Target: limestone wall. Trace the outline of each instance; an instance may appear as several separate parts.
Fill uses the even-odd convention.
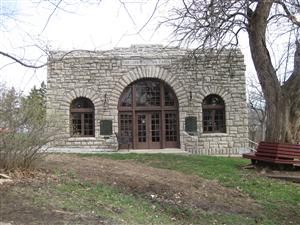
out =
[[[226,51],[220,54],[209,53],[205,54],[198,54],[196,58],[191,57],[191,51],[175,48],[167,48],[158,45],[150,46],[133,46],[129,48],[120,48],[109,51],[90,52],[86,51],[62,52],[53,52],[49,58],[47,90],[47,112],[49,117],[55,115],[62,127],[59,136],[61,140],[55,144],[59,146],[71,147],[94,148],[104,151],[115,150],[117,145],[115,136],[101,136],[99,122],[103,119],[112,119],[114,132],[118,132],[118,113],[117,106],[120,95],[124,88],[132,82],[141,78],[158,78],[169,84],[176,93],[179,103],[180,135],[180,143],[181,149],[200,154],[235,154],[247,145],[248,127],[245,87],[245,69],[243,55],[238,51],[234,54],[230,51]],[[71,101],[78,97],[88,97],[95,105],[95,137],[86,138],[82,137],[78,138],[70,137],[69,122]],[[208,94],[216,94],[222,97],[226,106],[226,133],[218,133],[204,134],[202,127],[202,101]],[[185,132],[184,122],[186,116],[197,116],[198,135],[192,137]],[[192,93],[192,99],[189,98]]]

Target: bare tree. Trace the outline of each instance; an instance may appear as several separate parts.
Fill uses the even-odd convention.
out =
[[[260,87],[257,80],[255,80],[253,76],[247,80],[248,108],[249,106],[249,136],[250,140],[257,142],[266,140],[265,139],[266,119],[266,106],[264,97]]]
[[[300,141],[300,47],[298,31],[300,26],[299,16],[300,12],[300,0],[230,0],[226,1],[208,0],[181,0],[181,6],[176,5],[166,22],[174,27],[174,32],[176,39],[182,44],[190,45],[196,43],[199,49],[206,48],[211,48],[238,47],[242,32],[247,34],[252,58],[263,93],[266,103],[266,113],[267,117],[266,128],[266,140],[277,142],[288,142],[295,143]],[[293,68],[283,83],[278,76],[278,71],[274,64],[274,60],[271,56],[270,51],[270,45],[282,44],[281,41],[289,34],[289,42],[293,44],[288,52],[295,51],[293,56],[294,62]]]

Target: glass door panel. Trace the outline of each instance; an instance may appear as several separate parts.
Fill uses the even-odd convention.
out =
[[[166,147],[178,147],[178,127],[177,112],[166,112],[165,115],[165,143]]]
[[[148,148],[148,137],[147,132],[148,127],[147,120],[147,114],[145,113],[140,113],[136,114],[136,116],[137,140],[136,146],[137,144],[137,148]]]
[[[148,114],[150,125],[149,127],[151,128],[150,131],[150,137],[151,135],[149,142],[149,148],[161,148],[161,135],[160,128],[161,130],[160,121],[160,113],[158,112],[149,112]]]
[[[147,140],[147,125],[146,114],[138,114],[138,142],[146,142]]]
[[[119,132],[120,138],[119,142],[120,146],[118,147],[126,149],[131,148],[132,148],[132,133],[133,133],[132,129],[133,123],[132,118],[132,114],[130,113],[128,113],[124,112],[126,113],[121,113],[119,117],[119,128],[120,134]]]

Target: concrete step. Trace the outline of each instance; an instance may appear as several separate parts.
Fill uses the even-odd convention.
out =
[[[116,151],[116,150],[107,149],[93,148],[89,148],[61,147],[54,147],[48,149],[47,152],[52,153],[117,153],[115,154],[120,153],[149,153],[153,154],[157,153],[174,154],[191,154],[188,152],[184,151],[180,149],[175,148],[157,149],[132,149],[126,150],[124,149]]]
[[[181,149],[175,148],[166,148],[164,149],[133,149],[125,150],[127,149],[122,149],[117,152],[122,153],[149,153],[153,154],[158,153],[164,153],[169,154],[167,153],[178,154],[189,154],[189,152],[187,152]]]

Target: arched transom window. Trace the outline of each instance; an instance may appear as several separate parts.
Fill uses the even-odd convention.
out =
[[[202,107],[203,109],[203,132],[206,133],[225,133],[226,131],[225,107],[225,104],[223,100],[220,96],[216,95],[208,95],[203,101]]]
[[[94,104],[89,99],[82,97],[73,100],[70,106],[70,130],[71,136],[79,136],[83,137],[94,136]]]

